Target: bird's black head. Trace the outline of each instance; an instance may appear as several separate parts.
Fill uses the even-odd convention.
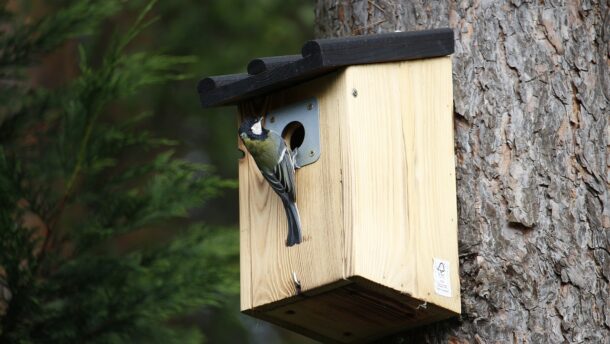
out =
[[[254,118],[256,117],[248,117],[242,122],[239,128],[239,134],[244,140],[245,136],[252,140],[263,140],[267,138],[269,130],[262,127],[262,117]]]

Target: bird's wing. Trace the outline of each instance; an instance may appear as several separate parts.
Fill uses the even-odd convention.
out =
[[[295,168],[290,150],[284,143],[282,138],[280,137],[278,160],[277,163],[272,171],[262,173],[265,178],[276,192],[281,195],[286,195],[290,201],[295,202],[296,200],[295,173]]]

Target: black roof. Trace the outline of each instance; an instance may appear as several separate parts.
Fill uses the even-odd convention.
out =
[[[447,28],[421,31],[401,32],[371,35],[313,40],[305,43],[302,48],[301,55],[292,55],[257,58],[251,61],[247,67],[248,73],[213,76],[202,79],[197,86],[202,106],[209,107],[233,104],[308,80],[344,66],[418,59],[449,55],[454,52],[453,30]]]

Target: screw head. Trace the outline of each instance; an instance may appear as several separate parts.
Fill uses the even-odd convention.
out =
[[[309,152],[309,156],[312,157],[315,155],[315,154],[314,150],[310,150]]]
[[[270,123],[274,123],[275,121],[275,117],[273,116],[271,117],[270,118]]]
[[[358,93],[357,89],[354,88],[352,91],[352,93],[353,97],[357,97],[358,95]]]
[[[313,104],[309,103],[307,106],[307,110],[312,110],[313,108]]]

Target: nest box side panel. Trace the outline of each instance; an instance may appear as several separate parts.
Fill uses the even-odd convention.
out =
[[[351,228],[351,263],[347,266],[348,276],[360,276],[423,301],[430,302],[458,313],[460,309],[457,243],[457,225],[453,139],[452,82],[450,56],[411,61],[348,67],[345,72],[348,90],[347,131],[344,147],[344,173],[346,228]],[[448,279],[434,280],[434,258],[448,263]],[[434,282],[449,283],[450,296],[438,295]]]
[[[249,197],[249,188],[247,187],[249,179],[248,172],[250,168],[249,165],[251,160],[245,156],[238,161],[239,205],[239,228],[240,232],[239,236],[240,240],[240,308],[243,310],[252,308],[252,284],[251,280],[252,274],[250,246],[250,224],[249,220],[250,216]],[[246,152],[246,148],[238,136],[238,149],[243,152]],[[238,127],[243,117],[242,113],[238,117]]]
[[[459,275],[457,211],[453,118],[452,66],[451,56],[437,58],[411,61],[401,63],[401,81],[402,125],[406,142],[409,197],[408,201],[410,218],[409,225],[412,236],[408,247],[415,252],[417,277],[413,296],[424,301],[431,302],[459,314],[461,310]]]
[[[320,138],[321,154],[318,161],[296,171],[297,200],[303,231],[303,243],[290,247],[285,246],[287,231],[286,215],[279,199],[263,178],[250,155],[246,154],[239,164],[240,212],[240,249],[242,310],[247,310],[292,297],[298,293],[293,277],[293,272],[303,292],[343,279],[344,242],[342,204],[340,134],[342,103],[339,96],[344,92],[335,72],[325,77],[267,96],[271,109],[282,107],[314,96],[318,101],[320,121]]]

